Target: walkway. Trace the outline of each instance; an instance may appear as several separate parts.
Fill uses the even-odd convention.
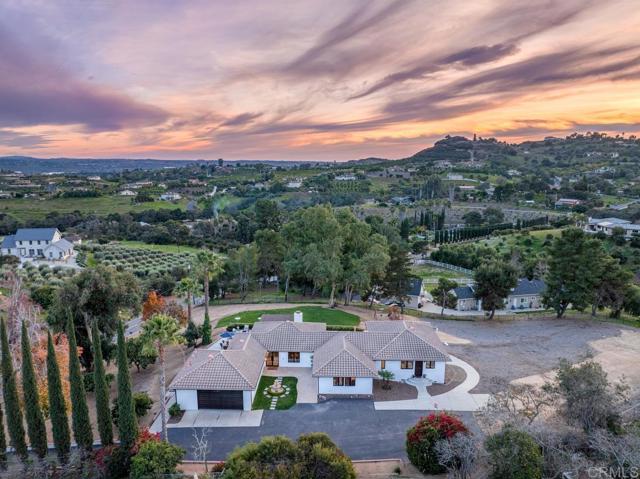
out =
[[[317,378],[312,377],[311,368],[282,367],[271,369],[265,367],[263,371],[263,376],[295,377],[298,379],[297,386],[297,403],[299,404],[303,403],[314,404],[318,402],[317,382]]]
[[[489,394],[473,394],[469,392],[480,382],[480,377],[477,371],[472,366],[458,358],[450,356],[451,360],[448,364],[457,366],[463,369],[466,374],[465,380],[458,386],[452,390],[434,397],[430,396],[426,388],[428,380],[414,378],[406,383],[416,386],[418,390],[418,395],[417,399],[394,401],[388,401],[374,402],[374,408],[377,410],[436,410],[459,411],[476,411],[485,405],[489,398]]]

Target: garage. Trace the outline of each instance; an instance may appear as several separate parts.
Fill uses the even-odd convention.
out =
[[[198,390],[197,395],[198,409],[243,409],[243,391],[236,391],[226,390],[222,391],[208,390]]]

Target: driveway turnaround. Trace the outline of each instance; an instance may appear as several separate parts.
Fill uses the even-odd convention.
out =
[[[434,397],[430,396],[426,389],[427,383],[424,379],[410,379],[406,382],[414,386],[418,389],[418,395],[417,399],[405,400],[375,402],[374,406],[376,410],[435,410],[445,408],[452,411],[475,411],[485,406],[489,398],[489,394],[473,394],[469,392],[479,384],[480,377],[477,371],[469,364],[450,354],[451,361],[449,364],[457,366],[464,370],[466,374],[465,380],[459,385],[452,390]]]
[[[376,411],[371,400],[334,399],[318,404],[298,404],[289,410],[275,411],[264,411],[261,427],[217,427],[208,429],[208,436],[211,446],[210,460],[223,460],[234,448],[252,441],[257,443],[262,436],[283,435],[295,439],[302,434],[314,432],[326,432],[348,456],[356,460],[402,458],[406,458],[405,445],[406,431],[427,411]],[[169,441],[186,449],[186,459],[193,459],[192,452],[194,428],[169,428]],[[477,429],[471,413],[459,413],[460,418],[473,430]]]

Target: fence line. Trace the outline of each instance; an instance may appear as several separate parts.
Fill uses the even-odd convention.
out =
[[[422,264],[426,264],[449,270],[463,273],[469,275],[473,275],[473,271],[471,270],[454,265],[440,262],[429,259],[420,260],[424,263]]]

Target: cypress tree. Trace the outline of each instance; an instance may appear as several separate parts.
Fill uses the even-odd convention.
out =
[[[67,332],[69,348],[69,370],[70,392],[72,408],[72,427],[74,438],[80,450],[91,451],[93,444],[93,438],[86,397],[84,382],[78,355],[78,351],[72,317],[69,315],[67,321]]]
[[[109,393],[101,348],[101,341],[99,331],[95,321],[92,328],[92,342],[94,350],[94,381],[95,395],[96,411],[99,435],[103,446],[113,444],[113,439],[112,420],[109,405]]]
[[[117,382],[118,396],[117,400],[118,408],[118,424],[120,443],[122,448],[127,451],[133,446],[137,437],[138,430],[132,393],[128,359],[127,358],[123,323],[119,320],[117,338],[117,357],[118,367]]]
[[[4,423],[3,416],[2,407],[0,404],[0,470],[6,470],[7,466],[7,458],[6,449],[7,447],[4,427]]]
[[[0,324],[0,339],[2,350],[2,356],[1,360],[2,366],[3,393],[5,404],[10,442],[21,460],[26,461],[28,457],[28,452],[25,437],[25,432],[23,424],[23,418],[18,396],[17,387],[8,340],[5,320],[3,318]]]
[[[211,335],[212,331],[210,319],[207,311],[205,311],[204,321],[202,328],[202,334],[201,345],[209,345],[212,341]]]
[[[25,415],[27,426],[27,430],[31,446],[33,450],[39,458],[44,458],[48,451],[47,439],[44,418],[40,405],[37,383],[34,368],[30,342],[25,321],[23,320],[21,334],[22,362],[22,378]]]
[[[60,462],[65,463],[68,457],[70,449],[70,434],[68,421],[59,368],[50,332],[48,333],[47,354],[47,375],[49,410],[49,415],[51,422],[54,445]]]

